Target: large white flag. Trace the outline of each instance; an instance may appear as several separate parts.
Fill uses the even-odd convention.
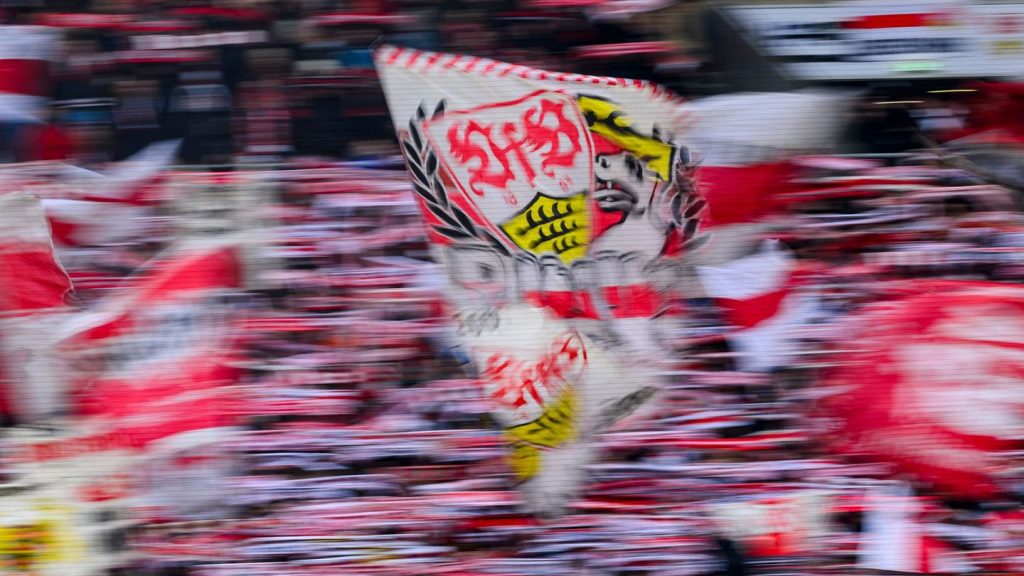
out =
[[[666,306],[664,288],[675,283],[675,258],[695,234],[702,203],[691,192],[689,155],[670,126],[680,99],[650,82],[545,71],[477,57],[435,53],[385,46],[375,52],[376,63],[436,257],[448,269],[450,299],[456,307],[464,342],[483,377],[495,413],[513,447],[513,467],[535,512],[556,513],[580,491],[583,467],[591,460],[590,438],[633,411],[655,392],[658,362],[667,356],[659,347],[653,320]]]

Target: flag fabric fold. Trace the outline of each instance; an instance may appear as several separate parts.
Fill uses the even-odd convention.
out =
[[[0,269],[2,288],[0,292],[0,310],[6,316],[29,312],[63,307],[72,289],[70,280],[55,254],[50,232],[40,200],[27,192],[14,192],[0,195]]]
[[[799,291],[801,280],[795,259],[779,242],[769,241],[762,245],[758,253],[717,266],[698,266],[698,275],[706,293],[721,309],[725,318],[734,328],[728,335],[729,343],[739,355],[737,361],[741,370],[756,372],[768,371],[786,364],[798,348],[798,341],[794,330],[811,318],[816,308],[814,297]]]
[[[11,122],[40,122],[44,117],[50,89],[50,63],[58,59],[59,31],[54,28],[43,26],[8,25],[0,27],[0,68],[3,72],[0,76],[0,120]]]
[[[39,198],[26,192],[14,192],[0,195],[0,351],[0,370],[3,380],[0,408],[7,417],[27,421],[59,413],[65,409],[66,382],[60,360],[53,355],[54,346],[62,337],[62,327],[73,309],[67,304],[73,285],[55,253],[48,225]]]
[[[45,198],[43,204],[56,242],[63,246],[96,246],[119,241],[139,234],[144,217],[148,214],[147,206],[152,200],[149,193],[175,159],[180,145],[179,139],[154,143],[130,158],[116,164],[102,174],[65,165],[59,176],[60,181],[73,192],[65,197]]]

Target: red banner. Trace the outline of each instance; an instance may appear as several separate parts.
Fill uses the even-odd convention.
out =
[[[825,383],[845,391],[825,403],[830,415],[834,417],[833,445],[843,452],[889,461],[908,473],[943,490],[971,497],[984,497],[1000,491],[999,477],[1007,461],[999,452],[1015,445],[1024,435],[1022,377],[1024,373],[1024,289],[1017,286],[982,283],[921,283],[910,287],[914,295],[867,311],[857,318],[857,332],[847,348],[856,350],[839,359],[842,366],[831,373]]]
[[[208,244],[178,250],[148,266],[139,276],[129,292],[106,304],[97,318],[66,347],[76,357],[91,360],[100,371],[78,392],[77,405],[81,413],[143,420],[142,415],[153,416],[153,411],[166,412],[166,404],[181,395],[209,394],[213,389],[234,382],[237,374],[225,364],[233,355],[233,320],[218,300],[225,292],[237,289],[241,283],[240,257],[237,245],[212,242]],[[163,418],[151,418],[156,426]]]

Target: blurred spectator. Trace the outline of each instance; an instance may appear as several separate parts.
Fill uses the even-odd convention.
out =
[[[253,53],[248,66],[255,79],[242,85],[239,98],[241,111],[238,120],[242,152],[245,158],[267,157],[280,158],[291,151],[291,122],[284,78],[289,71],[289,54],[282,50],[260,50]]]
[[[40,161],[62,161],[71,159],[74,155],[74,143],[68,129],[54,118],[50,123],[40,125],[34,124],[22,128],[18,133],[15,154],[15,161],[23,162]]]
[[[920,143],[916,137],[914,121],[907,109],[901,105],[889,105],[876,102],[865,102],[858,118],[856,139],[866,145],[867,150],[882,153],[897,153],[920,147]]]
[[[444,15],[439,27],[444,50],[462,53],[468,53],[485,57],[497,56],[496,52],[499,42],[498,33],[489,27],[483,13],[466,11]],[[504,45],[525,49],[530,47],[529,40],[519,45],[516,38],[510,36],[505,38]]]
[[[231,110],[232,106],[232,96],[224,85],[220,73],[212,71],[194,71],[181,74],[179,84],[171,93],[168,111],[168,120],[181,131],[177,136],[183,137],[182,158],[185,162],[225,163],[230,159],[232,150]]]
[[[944,141],[949,137],[956,134],[964,129],[964,122],[962,116],[951,106],[939,100],[931,99],[916,107],[911,113],[919,130],[926,136],[935,141]]]
[[[65,104],[62,123],[67,127],[72,141],[73,157],[76,163],[88,166],[95,166],[111,161],[114,148],[111,115],[111,106],[109,100],[103,99],[77,100]]]
[[[162,135],[159,116],[163,108],[159,98],[155,82],[151,81],[128,80],[118,83],[115,89],[119,98],[114,113],[117,149],[116,153],[117,159],[125,159],[149,144],[160,139]]]
[[[722,574],[729,576],[747,576],[749,572],[746,567],[742,556],[735,543],[727,538],[723,537],[716,538],[716,544],[722,560],[723,568]]]
[[[36,123],[21,118],[9,117],[0,120],[0,161],[7,162],[13,162],[24,161],[26,152],[20,144],[23,141],[25,133],[38,129]]]

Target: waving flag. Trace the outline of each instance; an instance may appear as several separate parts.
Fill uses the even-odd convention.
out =
[[[795,329],[808,320],[814,309],[814,301],[810,296],[796,291],[799,281],[795,259],[777,242],[767,242],[759,253],[718,266],[699,266],[698,272],[705,291],[722,310],[726,319],[735,328],[728,336],[729,342],[739,353],[738,366],[745,371],[766,371],[785,365],[797,348]]]
[[[17,331],[3,331],[9,350],[40,342],[42,362],[15,375],[19,403],[32,398],[32,421],[69,412],[75,418],[47,421],[59,424],[53,434],[26,427],[16,428],[9,437],[7,447],[13,473],[26,487],[8,498],[0,517],[0,548],[22,540],[26,531],[42,535],[20,569],[42,575],[88,576],[123,564],[128,550],[116,543],[125,526],[141,510],[159,518],[205,517],[223,510],[227,477],[234,463],[223,446],[234,423],[233,394],[238,373],[227,365],[234,357],[234,326],[236,322],[224,297],[239,290],[242,276],[241,237],[206,238],[180,244],[147,265],[115,295],[90,310],[65,309],[61,314],[27,316]],[[33,387],[52,385],[50,403],[43,405],[32,397]],[[8,509],[24,510],[25,519],[7,527]]]
[[[234,381],[234,370],[225,366],[232,357],[233,320],[222,301],[225,295],[239,290],[241,285],[241,245],[237,237],[194,240],[176,246],[144,268],[122,293],[114,296],[83,316],[82,325],[75,337],[64,346],[72,356],[87,359],[98,369],[100,375],[91,377],[87,389],[80,391],[77,408],[83,413],[118,417],[135,416],[152,411],[185,419],[180,424],[187,427],[212,405],[207,397],[223,384]],[[195,409],[181,409],[182,396],[186,393]],[[145,435],[164,436],[167,431],[155,430]],[[167,418],[154,418],[152,422],[168,422]]]
[[[579,492],[583,468],[593,457],[590,439],[643,404],[657,388],[656,370],[662,354],[651,319],[666,307],[664,288],[675,281],[675,258],[695,236],[702,204],[689,187],[689,155],[667,124],[680,103],[677,97],[650,82],[551,72],[481,58],[433,53],[388,46],[376,51],[376,62],[436,258],[448,268],[450,300],[455,305],[463,336],[512,448],[512,465],[535,512],[556,513]]]
[[[63,409],[65,378],[59,361],[52,353],[55,344],[62,336],[61,326],[67,319],[68,307],[67,300],[72,288],[70,279],[55,254],[48,226],[39,199],[28,193],[18,192],[0,195],[0,345],[3,373],[2,405],[5,413],[23,421],[54,414]]]
[[[125,240],[138,232],[141,220],[146,214],[144,209],[136,206],[68,199],[45,199],[44,203],[47,216],[51,224],[55,241],[62,246],[99,246]]]
[[[801,490],[740,501],[709,505],[709,510],[722,532],[736,542],[742,543],[751,556],[760,557],[785,556],[797,556],[820,551],[820,540],[829,533],[830,494],[824,491]]]
[[[43,204],[56,242],[64,246],[95,246],[123,240],[139,234],[141,224],[147,213],[147,204],[151,201],[147,194],[176,157],[181,141],[174,140],[152,144],[129,159],[116,164],[102,174],[67,165],[59,174],[59,181],[73,192],[65,197],[43,199]]]
[[[681,105],[676,112],[677,124],[686,133],[686,142],[693,147],[700,164],[696,174],[696,187],[709,204],[701,224],[713,231],[706,248],[700,255],[700,262],[710,265],[719,265],[756,251],[764,225],[763,220],[774,213],[776,208],[774,196],[783,191],[785,182],[793,172],[788,160],[798,155],[832,150],[844,125],[842,111],[849,101],[842,93],[796,92],[731,94],[697,100]]]
[[[1024,390],[1021,385],[1024,363],[1024,289],[1016,285],[982,282],[939,282],[917,281],[908,283],[904,297],[862,311],[850,323],[850,351],[837,357],[838,366],[826,375],[823,384],[845,391],[828,399],[822,406],[837,425],[829,439],[837,450],[892,463],[906,473],[931,484],[939,490],[969,498],[986,498],[1010,488],[1005,483],[1011,459],[1005,455],[1024,435]]]
[[[181,145],[181,140],[168,140],[151,144],[127,159],[113,164],[100,173],[68,164],[63,165],[58,174],[59,179],[79,191],[70,198],[84,201],[144,204],[149,199],[145,197],[146,188],[160,178],[164,171],[175,162]]]
[[[28,193],[19,192],[0,195],[0,271],[2,275],[0,293],[0,310],[6,316],[64,307],[71,289],[71,283],[66,273],[55,255],[49,228],[39,199]]]
[[[135,506],[147,504],[165,518],[187,513],[215,514],[224,500],[219,487],[233,465],[221,447],[232,420],[231,395],[237,373],[225,365],[234,358],[233,318],[222,298],[240,288],[243,238],[205,238],[183,243],[150,264],[118,293],[92,310],[80,310],[64,303],[71,284],[55,256],[40,201],[26,192],[0,196],[0,272],[4,275],[0,290],[0,341],[10,410],[20,423],[60,423],[55,434],[20,426],[9,433],[6,448],[12,471],[23,487],[5,495],[0,518],[0,551],[17,558],[18,570],[33,574],[90,575],[124,562],[124,549],[113,546]]]
[[[49,97],[50,85],[50,63],[58,58],[59,33],[56,29],[43,26],[20,26],[0,26],[0,119],[7,121],[40,121]]]

